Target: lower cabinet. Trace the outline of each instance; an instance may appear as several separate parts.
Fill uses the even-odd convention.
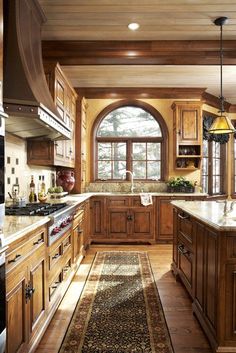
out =
[[[110,196],[112,197],[94,198],[92,199],[91,208],[91,225],[92,229],[91,236],[91,241],[96,242],[146,242],[155,243],[155,200],[153,201],[153,205],[145,206],[141,205],[139,196]]]
[[[41,328],[41,324],[45,320],[46,316],[46,247],[45,243],[46,229],[40,227],[35,236],[35,232],[29,234],[22,240],[11,245],[7,251],[6,264],[7,275],[6,276],[6,284],[7,294],[6,298],[7,320],[7,353],[25,352],[29,351],[28,347],[34,344],[34,340]]]
[[[6,293],[7,333],[7,349],[6,353],[28,353],[34,351],[66,291],[85,253],[86,248],[89,242],[89,238],[88,234],[89,228],[84,224],[85,220],[89,221],[89,202],[84,202],[76,209],[71,228],[66,231],[62,236],[49,246],[47,246],[47,226],[42,226],[10,244],[6,256]]]
[[[179,209],[174,207],[174,238],[172,271],[179,277],[192,298],[193,302],[192,306],[194,313],[198,319],[205,333],[208,338],[214,352],[225,352],[230,353],[235,351],[236,343],[236,326],[235,322],[236,312],[236,250],[236,236],[234,231],[218,230],[198,220]]]

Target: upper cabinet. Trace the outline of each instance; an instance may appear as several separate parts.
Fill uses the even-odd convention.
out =
[[[191,101],[183,102],[180,101],[173,103],[172,107],[174,115],[174,155],[175,156],[174,165],[175,169],[195,169],[200,168],[200,165],[202,153],[202,114],[201,110],[202,102],[189,102]]]
[[[76,175],[76,182],[75,189],[77,193],[82,193],[86,191],[86,172],[88,167],[88,163],[86,159],[87,154],[86,153],[86,147],[87,125],[87,118],[86,120],[87,115],[88,103],[84,97],[80,97],[77,101],[77,131],[76,129],[77,143],[76,147],[78,154],[77,152]]]
[[[66,77],[61,69],[59,64],[45,64],[45,73],[48,85],[57,109],[64,122],[71,128],[71,140],[59,140],[55,141],[43,140],[39,141],[33,140],[29,140],[27,146],[27,157],[28,164],[43,165],[50,165],[74,168],[75,164],[75,132],[76,110],[76,104],[77,94],[71,86]]]
[[[4,126],[5,126],[3,121],[2,118],[3,116],[4,118],[8,115],[4,113],[3,104],[3,94],[2,90],[3,84],[3,2],[4,1],[0,0],[0,135],[3,135],[4,133]]]

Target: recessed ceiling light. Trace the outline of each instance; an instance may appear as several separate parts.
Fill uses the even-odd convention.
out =
[[[136,30],[141,26],[137,23],[131,23],[127,25],[129,26],[128,27],[129,29],[135,31]]]

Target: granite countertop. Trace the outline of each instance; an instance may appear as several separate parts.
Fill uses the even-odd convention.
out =
[[[43,225],[46,225],[51,220],[50,216],[4,216],[3,233],[3,244],[8,245],[19,238]],[[64,201],[68,203],[68,208],[72,208],[77,206],[88,199],[93,196],[139,196],[141,193],[105,192],[92,192],[88,193],[67,195]],[[181,196],[204,196],[207,194],[199,193],[178,193],[156,192],[149,192],[153,196],[172,196],[176,197]],[[60,210],[56,213],[57,215],[64,210]]]
[[[4,246],[9,244],[41,226],[46,225],[51,220],[50,216],[4,216],[3,231],[2,241]],[[65,201],[67,202],[68,206],[67,210],[71,208],[71,209],[77,206],[81,203],[89,198],[91,196],[88,194],[82,194],[75,197],[67,196]],[[64,210],[60,210],[54,214],[58,215]]]
[[[226,216],[223,215],[224,211],[224,203],[215,201],[183,201],[185,200],[180,201],[176,200],[171,202],[175,206],[176,206],[201,221],[213,227],[218,230],[231,231],[236,231],[236,204],[234,207],[233,211]],[[227,201],[227,208],[230,209],[231,201]]]

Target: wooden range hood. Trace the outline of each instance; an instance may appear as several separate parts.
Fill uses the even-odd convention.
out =
[[[3,90],[3,96],[4,108],[9,117],[6,122],[6,131],[14,134],[23,138],[33,138],[66,139],[70,138],[70,129],[64,122],[58,112],[54,103],[47,84],[43,68],[41,44],[41,27],[43,22],[45,22],[45,17],[37,0],[4,0],[4,60],[3,65],[4,69],[3,74],[4,79]]]

